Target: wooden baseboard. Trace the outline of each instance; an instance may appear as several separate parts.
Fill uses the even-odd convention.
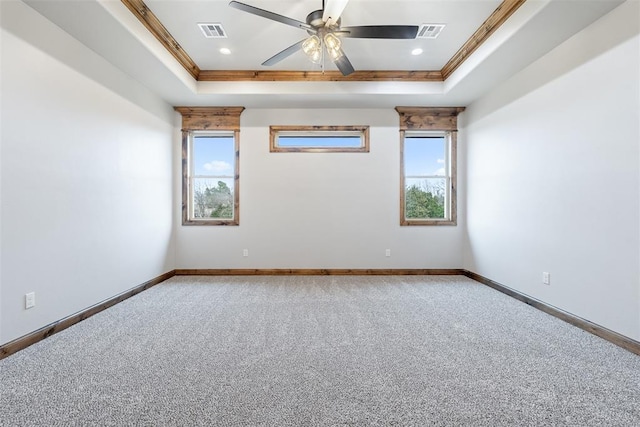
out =
[[[110,298],[81,311],[66,317],[0,346],[0,360],[48,337],[92,316],[147,289],[172,277],[175,275],[175,270],[172,270]]]
[[[215,276],[227,275],[232,276],[251,276],[296,275],[300,276],[307,275],[464,275],[463,270],[459,269],[178,269],[174,271],[176,275],[192,275]]]
[[[524,294],[476,273],[466,270],[461,270],[461,274],[463,274],[471,279],[488,286],[544,312],[608,341],[633,353],[640,355],[640,342],[634,340],[604,327],[579,317]]]
[[[228,275],[329,275],[462,275],[499,291],[544,312],[582,329],[608,341],[633,353],[640,355],[640,342],[632,339],[531,297],[476,273],[462,269],[177,269],[166,273],[113,297],[14,340],[0,347],[0,360],[73,325],[120,302],[137,294],[176,275],[209,275],[213,276]]]

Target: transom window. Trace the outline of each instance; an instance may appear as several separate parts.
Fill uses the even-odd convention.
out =
[[[369,152],[369,126],[270,126],[270,152]]]

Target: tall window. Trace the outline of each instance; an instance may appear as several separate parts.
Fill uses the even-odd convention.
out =
[[[189,206],[190,220],[197,221],[212,221],[225,222],[234,221],[235,215],[236,185],[235,181],[236,171],[236,153],[237,149],[233,132],[201,132],[195,131],[190,134],[189,143]]]
[[[175,107],[182,115],[182,225],[239,225],[239,147],[240,117],[243,107]]]
[[[403,175],[404,203],[404,222],[417,221],[446,221],[451,219],[451,192],[450,137],[447,133],[437,132],[426,133],[406,131],[402,143],[402,147],[404,171]]]
[[[456,177],[457,139],[457,116],[465,108],[451,107],[396,107],[400,117],[401,162],[400,217],[400,224],[404,226],[411,225],[457,225],[456,197],[457,181]]]

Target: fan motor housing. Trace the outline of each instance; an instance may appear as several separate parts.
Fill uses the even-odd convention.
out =
[[[323,21],[323,17],[324,11],[322,10],[317,10],[310,13],[306,18],[306,22],[310,25],[315,29],[324,28],[326,23]],[[341,19],[340,17],[333,27],[338,28],[340,27]]]

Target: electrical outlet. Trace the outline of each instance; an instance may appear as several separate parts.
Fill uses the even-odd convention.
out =
[[[243,249],[243,257],[248,257],[249,255],[249,250],[247,249]]]
[[[548,272],[543,272],[543,284],[548,285],[550,285],[550,273]]]
[[[27,309],[31,308],[35,306],[35,292],[31,292],[26,294],[25,295],[25,309]]]
[[[390,257],[391,255],[391,251],[390,249],[386,249],[385,251],[385,255],[386,257]]]

